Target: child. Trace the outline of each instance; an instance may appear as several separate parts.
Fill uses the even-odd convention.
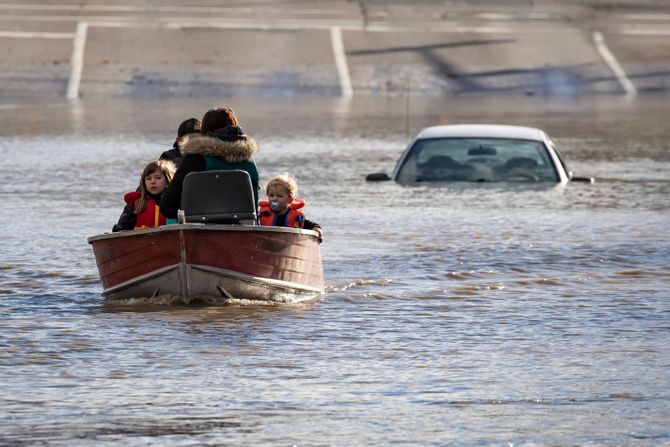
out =
[[[164,160],[158,160],[147,164],[142,173],[140,181],[140,187],[138,191],[128,192],[124,197],[126,205],[117,223],[111,231],[116,232],[125,230],[142,229],[161,226],[166,224],[166,219],[160,212],[158,202],[165,191],[175,172],[175,168],[172,162]]]
[[[259,218],[261,225],[272,226],[280,226],[296,228],[302,228],[312,230],[318,233],[320,243],[323,235],[320,225],[306,219],[302,210],[305,204],[304,200],[300,199],[296,199],[298,188],[295,179],[286,174],[275,177],[268,181],[265,187],[265,191],[268,199],[259,202],[260,209]]]

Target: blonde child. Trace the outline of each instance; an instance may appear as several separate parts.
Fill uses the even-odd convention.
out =
[[[304,200],[297,198],[298,187],[295,179],[287,174],[276,176],[269,180],[265,186],[265,191],[268,199],[259,202],[260,209],[259,218],[261,225],[272,226],[280,226],[313,230],[319,234],[319,241],[323,236],[323,232],[319,224],[306,219],[302,210],[305,204]]]
[[[173,163],[166,160],[156,160],[146,165],[141,175],[139,190],[126,193],[124,197],[126,204],[117,224],[113,226],[112,232],[127,230],[142,229],[156,227],[166,224],[166,218],[161,214],[158,203],[174,175],[175,167]]]

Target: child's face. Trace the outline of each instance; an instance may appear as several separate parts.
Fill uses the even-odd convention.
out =
[[[273,186],[268,188],[267,195],[268,200],[272,209],[277,213],[282,214],[287,211],[289,206],[293,199],[286,188],[279,186]]]
[[[148,192],[154,195],[160,194],[166,190],[167,186],[167,180],[164,175],[161,171],[154,171],[148,175],[144,178],[145,186]]]

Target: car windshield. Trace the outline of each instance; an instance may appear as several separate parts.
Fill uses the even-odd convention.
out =
[[[483,138],[435,138],[417,140],[399,170],[396,180],[402,183],[409,183],[427,181],[492,181],[547,182],[558,182],[558,176],[544,144],[538,141],[511,139]]]

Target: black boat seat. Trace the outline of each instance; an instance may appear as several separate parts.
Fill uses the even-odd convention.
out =
[[[246,171],[238,170],[212,170],[214,171],[191,172],[184,178],[181,200],[185,222],[189,223],[222,224],[257,224],[257,213],[251,180],[249,175]]]

